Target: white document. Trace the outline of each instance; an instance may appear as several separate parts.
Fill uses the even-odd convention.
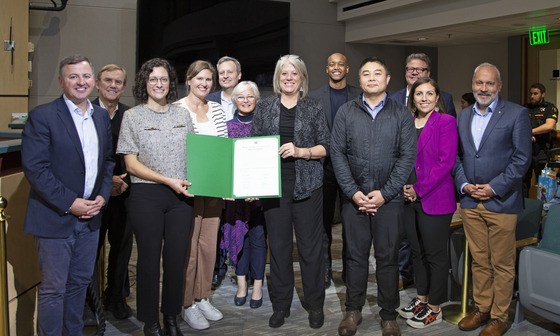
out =
[[[277,196],[280,194],[279,185],[279,153],[278,155],[279,142],[279,138],[248,138],[235,141],[234,148],[234,162],[233,195],[240,198],[244,197],[269,196]]]

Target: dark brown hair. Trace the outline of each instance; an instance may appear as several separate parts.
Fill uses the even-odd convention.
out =
[[[178,96],[177,91],[177,85],[178,85],[176,72],[167,60],[159,58],[153,58],[144,63],[136,75],[135,82],[133,89],[133,94],[135,98],[145,104],[148,100],[147,85],[149,77],[155,67],[162,67],[167,70],[169,78],[169,90],[166,99],[169,104],[176,101]]]
[[[414,94],[419,85],[426,84],[431,84],[434,88],[436,95],[439,97],[436,105],[439,109],[439,113],[445,114],[446,112],[445,104],[443,102],[443,98],[440,91],[439,86],[436,81],[429,77],[424,77],[419,79],[411,86],[408,100],[407,107],[416,114],[416,107],[414,103]]]

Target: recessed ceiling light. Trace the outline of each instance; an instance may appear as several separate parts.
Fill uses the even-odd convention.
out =
[[[428,39],[429,38],[424,37],[420,37],[419,36],[418,41],[424,41]]]

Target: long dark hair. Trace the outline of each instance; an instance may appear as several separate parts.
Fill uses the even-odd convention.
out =
[[[412,85],[410,89],[408,101],[407,106],[409,110],[416,114],[416,107],[414,103],[414,94],[419,85],[426,84],[431,84],[434,88],[436,94],[439,98],[436,106],[441,114],[445,114],[446,110],[445,105],[443,101],[443,98],[440,91],[439,86],[436,81],[429,77],[424,77],[419,79]]]

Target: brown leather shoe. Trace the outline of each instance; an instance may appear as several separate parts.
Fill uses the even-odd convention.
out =
[[[507,327],[507,323],[501,321],[497,319],[491,319],[488,323],[486,327],[482,330],[479,336],[499,336],[503,335]]]
[[[382,334],[384,336],[400,336],[401,334],[400,329],[396,321],[397,320],[382,320],[381,323],[382,329],[383,327]]]
[[[339,325],[338,332],[340,336],[350,336],[355,335],[357,331],[357,327],[362,321],[362,315],[360,311],[347,311],[343,319]]]
[[[458,324],[459,329],[465,331],[469,331],[477,329],[481,325],[485,323],[490,320],[490,313],[488,312],[483,313],[478,310],[477,306],[474,311],[468,315],[463,318]]]

